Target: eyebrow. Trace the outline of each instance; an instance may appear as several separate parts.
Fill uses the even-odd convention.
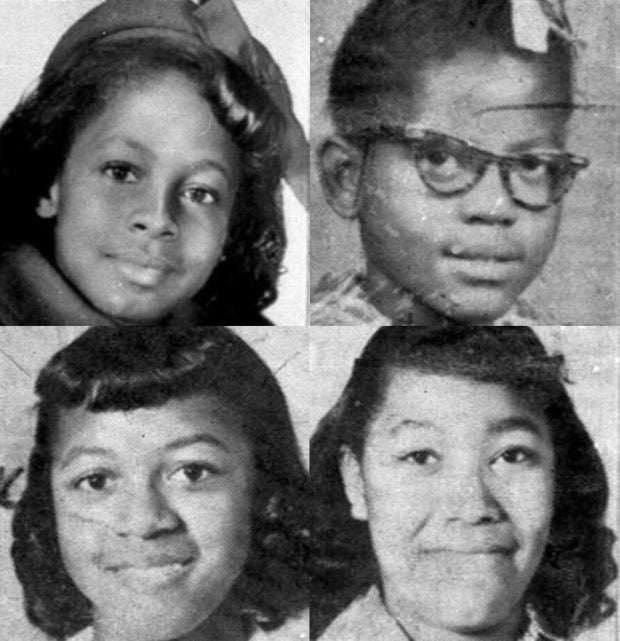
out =
[[[230,450],[223,441],[212,435],[208,434],[198,434],[191,436],[183,437],[165,445],[163,451],[167,452],[191,446],[200,443],[204,443],[212,447],[215,447],[229,454]],[[93,446],[76,446],[69,449],[66,455],[60,460],[60,469],[64,470],[77,459],[82,456],[105,456],[111,458],[116,458],[115,452],[108,448]]]
[[[412,429],[441,430],[442,428],[430,421],[422,421],[408,418],[400,421],[395,425],[390,428],[389,432],[390,436],[394,436],[404,429]]]
[[[545,439],[545,434],[544,427],[542,423],[526,416],[514,415],[492,422],[488,430],[489,434],[503,434],[511,432],[520,431],[530,433],[538,438]],[[408,418],[400,421],[389,429],[390,436],[394,436],[404,429],[440,431],[444,431],[442,427],[430,421],[422,421]]]
[[[230,454],[230,449],[222,440],[211,434],[197,434],[192,436],[182,437],[166,445],[163,449],[167,452],[191,446],[197,444],[203,443],[222,450]]]
[[[115,455],[111,449],[93,446],[73,446],[60,461],[60,469],[65,469],[78,458],[82,456],[101,456],[114,457]]]
[[[193,171],[197,171],[213,169],[222,174],[227,181],[230,187],[235,184],[231,173],[224,164],[216,160],[208,158],[204,158],[196,162],[191,163],[188,165]],[[137,151],[152,157],[156,156],[153,152],[139,142],[125,137],[114,135],[103,139],[100,144],[102,146],[115,142],[120,142]]]
[[[488,431],[492,434],[503,434],[518,431],[526,432],[541,439],[545,439],[545,427],[543,423],[535,420],[526,416],[518,415],[505,418],[491,424]]]

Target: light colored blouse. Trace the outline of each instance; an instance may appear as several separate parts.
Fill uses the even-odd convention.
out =
[[[377,587],[373,586],[368,592],[351,603],[328,627],[317,641],[408,641],[406,636],[394,618],[389,614],[384,605]],[[530,621],[529,625],[525,633],[520,637],[519,641],[567,641],[544,631],[541,624],[532,612],[528,612]]]

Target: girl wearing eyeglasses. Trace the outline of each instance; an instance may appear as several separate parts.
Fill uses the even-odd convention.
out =
[[[561,200],[588,160],[565,151],[566,129],[572,106],[574,40],[561,2],[520,2],[505,0],[398,0],[391,2],[371,1],[357,17],[340,44],[330,73],[329,106],[337,134],[324,142],[319,152],[323,188],[328,202],[339,216],[358,220],[366,262],[365,273],[324,279],[315,293],[310,323],[321,325],[439,325],[452,322],[471,325],[512,324],[555,324],[554,320],[536,312],[518,298],[541,271],[554,245],[560,220]]]

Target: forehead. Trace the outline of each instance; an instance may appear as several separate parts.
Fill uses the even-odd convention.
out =
[[[239,150],[226,130],[217,122],[209,102],[200,94],[198,85],[180,72],[169,71],[132,81],[113,92],[102,111],[86,124],[76,137],[75,148],[89,150],[114,141],[128,142],[132,146],[142,148],[155,158],[167,159],[198,163],[206,158],[216,160],[227,168],[235,168],[238,161]]]
[[[421,126],[431,128],[481,144],[514,142],[537,137],[556,137],[561,134],[567,116],[564,110],[524,109],[517,108],[526,105],[567,101],[566,90],[547,64],[540,61],[528,61],[507,53],[467,50],[446,61],[431,61],[421,70],[411,69],[411,86],[416,88],[414,95],[409,96],[405,108],[408,121]],[[507,106],[518,107],[507,111],[499,108]]]
[[[244,433],[242,416],[233,407],[214,394],[202,394],[183,399],[173,399],[161,406],[124,411],[120,410],[93,412],[82,407],[61,410],[54,434],[53,459],[61,459],[71,448],[88,447],[102,447],[118,454],[142,454],[146,457],[163,451],[179,443],[201,443],[215,447],[234,455],[248,457],[251,449],[250,441]]]
[[[422,373],[412,369],[394,369],[389,372],[383,400],[370,425],[369,440],[389,438],[398,435],[399,428],[403,425],[423,426],[448,436],[459,438],[464,434],[469,434],[473,437],[485,437],[490,432],[497,432],[500,425],[521,426],[528,431],[538,431],[546,441],[550,438],[549,429],[541,412],[529,404],[505,385],[479,382],[472,379],[458,376]]]

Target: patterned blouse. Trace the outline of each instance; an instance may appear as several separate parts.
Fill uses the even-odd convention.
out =
[[[327,326],[342,325],[362,325],[374,328],[389,325],[406,323],[395,323],[376,309],[370,302],[364,287],[364,275],[350,271],[339,275],[329,274],[324,275],[312,293],[310,308],[310,324]],[[559,323],[549,315],[541,313],[524,300],[519,300],[507,314],[495,321],[494,326],[518,326],[555,325]]]

